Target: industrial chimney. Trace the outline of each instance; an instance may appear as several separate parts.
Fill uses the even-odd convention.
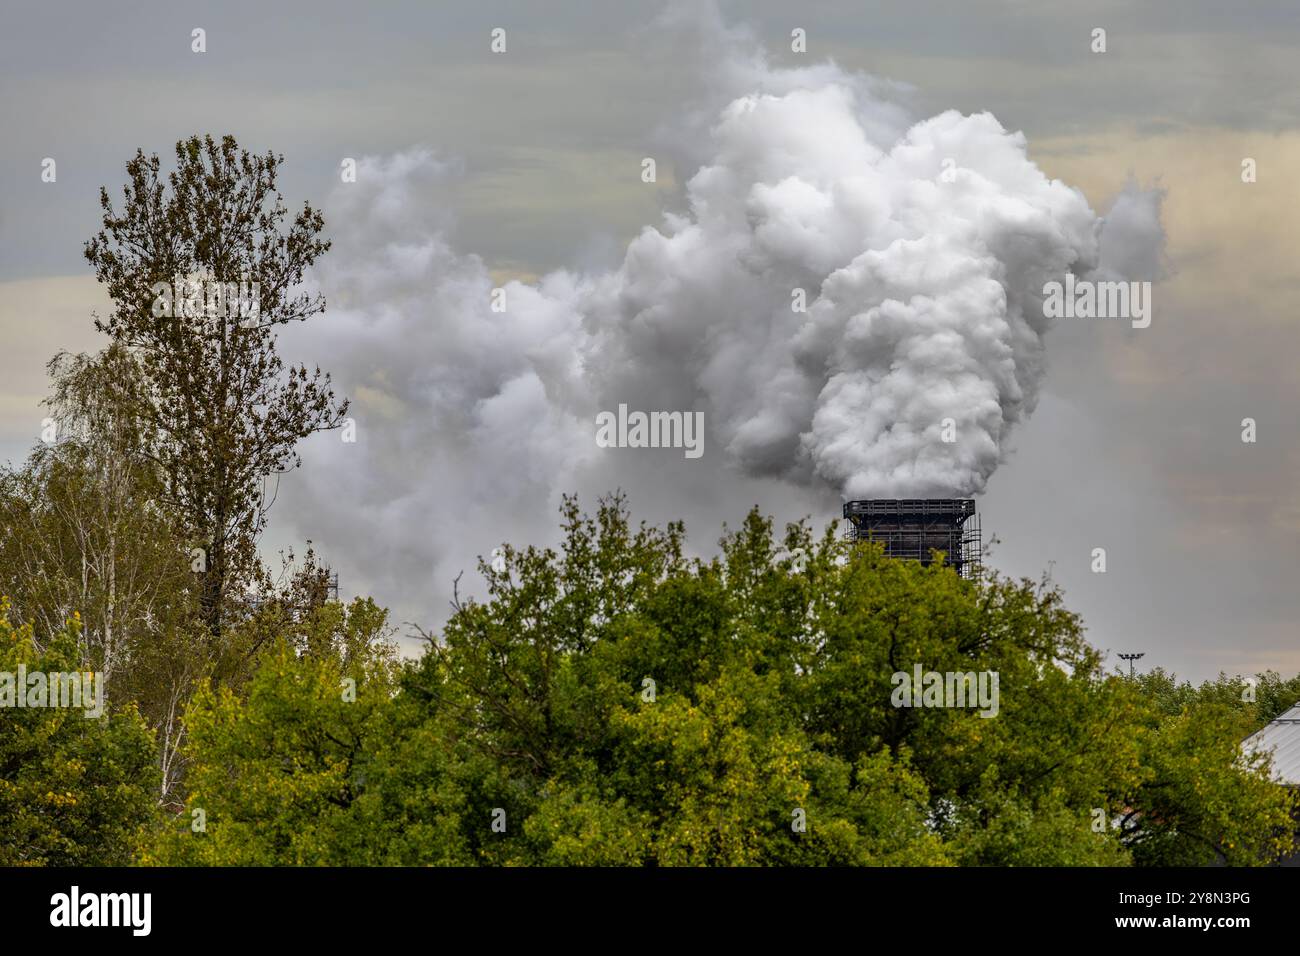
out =
[[[894,558],[918,560],[924,565],[932,562],[932,551],[944,552],[944,563],[953,567],[963,578],[974,578],[979,571],[982,546],[980,524],[974,501],[969,499],[871,499],[845,502],[842,515],[849,521],[848,538],[855,541],[875,541],[884,545],[885,553]]]

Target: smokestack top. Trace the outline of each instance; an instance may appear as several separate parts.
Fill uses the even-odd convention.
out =
[[[929,498],[925,499],[869,499],[848,501],[843,504],[843,514],[845,518],[872,516],[906,516],[929,517],[949,516],[959,519],[965,519],[975,513],[975,502],[971,499]]]
[[[944,554],[944,563],[954,568],[961,577],[973,578],[979,575],[982,546],[981,528],[974,500],[958,498],[927,498],[923,499],[867,499],[847,501],[843,506],[844,517],[849,521],[848,538],[853,541],[874,541],[883,545],[886,554],[893,558],[917,560],[930,565],[936,552]]]

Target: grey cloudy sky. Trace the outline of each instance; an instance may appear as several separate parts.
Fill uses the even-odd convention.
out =
[[[1007,573],[1035,577],[1049,569],[1102,648],[1146,651],[1146,660],[1194,678],[1268,668],[1300,672],[1300,423],[1300,327],[1295,316],[1300,100],[1296,98],[1300,7],[1292,2],[913,2],[722,3],[725,21],[748,29],[779,67],[832,58],[844,69],[874,75],[913,116],[988,110],[1027,138],[1029,156],[1049,175],[1080,189],[1100,213],[1130,180],[1164,189],[1165,279],[1157,285],[1153,326],[1060,323],[1047,335],[1048,371],[1037,412],[1012,435],[1010,454],[979,501],[985,528],[1002,538],[992,562]],[[291,204],[335,196],[341,157],[384,157],[422,146],[434,150],[447,169],[410,198],[462,254],[477,254],[496,281],[617,266],[630,239],[680,205],[696,157],[679,132],[708,98],[710,52],[680,30],[657,29],[655,3],[485,3],[5,3],[0,61],[0,458],[19,460],[38,433],[45,361],[55,350],[97,348],[89,311],[105,307],[80,252],[96,225],[98,186],[119,187],[124,162],[138,146],[167,155],[174,140],[194,132],[234,133],[244,146],[286,154],[282,185]],[[287,480],[270,540],[275,545],[311,538],[343,574],[345,592],[371,591],[406,619],[432,620],[442,611],[453,567],[472,568],[474,555],[554,524],[550,500],[521,522],[516,501],[445,528],[435,557],[417,545],[359,547],[341,516],[369,466],[358,463],[332,499],[296,476]],[[708,473],[662,483],[637,459],[600,476],[631,490],[634,511],[656,521],[682,516],[700,549],[757,501],[780,519],[833,517],[835,501],[782,483]],[[345,217],[326,221],[339,257],[361,257],[373,236]],[[312,361],[342,341],[325,329],[284,343]],[[440,459],[421,460],[418,441],[403,470],[436,489]],[[377,419],[392,403],[370,376],[357,406]],[[509,53],[493,58],[487,36],[494,26],[508,30]],[[661,157],[659,183],[640,182],[641,157]],[[791,28],[807,30],[808,52],[802,59],[788,50]],[[1090,572],[1092,548],[1107,548],[1108,573]],[[42,158],[58,160],[58,183],[40,182]],[[1242,418],[1258,420],[1258,443],[1240,442]],[[206,29],[208,53],[190,53],[190,30]],[[1107,53],[1089,52],[1092,28],[1107,29]],[[1242,157],[1258,161],[1258,183],[1241,183]],[[411,581],[427,581],[427,595],[411,598]],[[590,475],[573,486],[591,494]]]

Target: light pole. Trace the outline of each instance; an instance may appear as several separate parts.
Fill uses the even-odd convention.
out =
[[[1119,658],[1129,661],[1130,667],[1130,678],[1133,678],[1134,674],[1134,662],[1144,656],[1144,652],[1137,653],[1122,653],[1118,654]]]

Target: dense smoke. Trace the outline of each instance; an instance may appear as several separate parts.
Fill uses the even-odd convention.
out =
[[[742,38],[705,19],[717,66],[708,75],[707,110],[693,104],[667,132],[680,138],[672,154],[699,159],[685,186],[685,207],[635,237],[618,267],[601,275],[558,271],[533,284],[506,283],[503,312],[492,311],[494,283],[484,262],[450,247],[442,188],[457,170],[430,151],[362,160],[357,183],[339,187],[326,208],[336,245],[319,277],[331,308],[311,351],[355,402],[358,442],[350,447],[331,437],[313,442],[291,508],[328,548],[347,549],[361,572],[397,585],[449,578],[497,542],[547,538],[560,492],[628,487],[652,499],[702,502],[725,485],[754,501],[775,493],[797,508],[815,508],[841,497],[967,496],[981,492],[1003,455],[1009,430],[1033,410],[1044,371],[1043,283],[1064,273],[1126,275],[1125,260],[1149,261],[1159,236],[1158,195],[1129,190],[1119,211],[1131,232],[1112,240],[1080,192],[1043,174],[1027,157],[1024,136],[1004,129],[992,115],[948,112],[915,123],[886,99],[887,87],[827,63],[793,71],[772,67]],[[643,411],[703,412],[706,438],[699,462],[667,450],[613,450],[596,445],[596,415],[622,406]]]

